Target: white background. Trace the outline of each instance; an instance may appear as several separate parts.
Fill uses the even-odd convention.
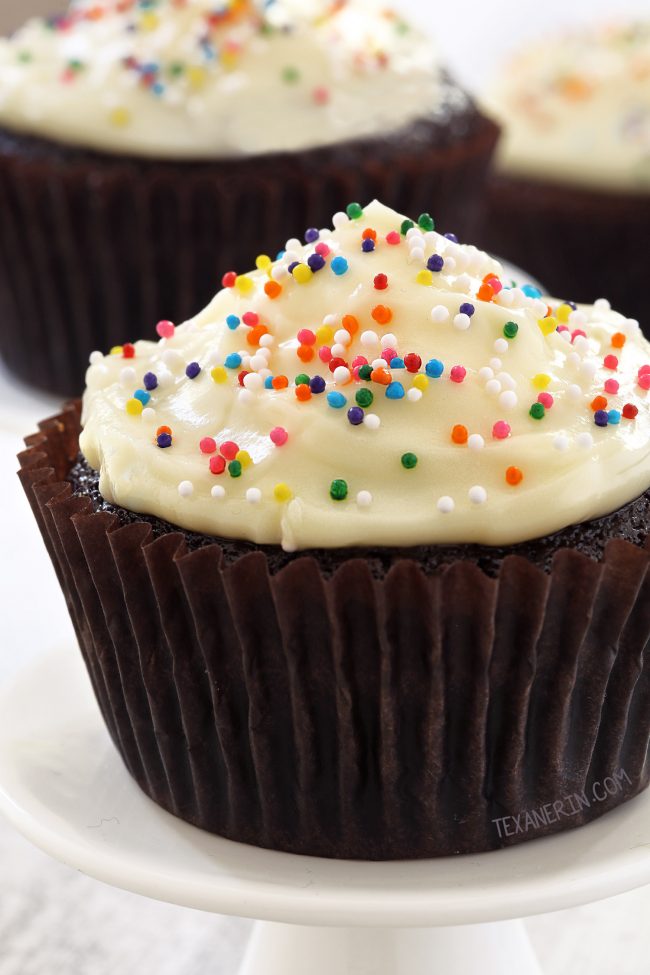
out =
[[[0,823],[0,975],[131,975],[234,975],[249,928],[248,923],[214,918],[152,902],[105,887],[47,859]],[[72,642],[72,633],[55,579],[15,477],[15,456],[23,436],[57,404],[16,387],[0,371],[0,497],[2,501],[4,550],[0,554],[0,686],[28,661],[54,645]],[[502,57],[527,39],[566,23],[587,22],[597,15],[611,18],[614,5],[608,0],[548,0],[544,3],[506,0],[394,0],[396,4],[435,32],[442,50],[457,75],[477,91]],[[548,975],[645,975],[650,972],[650,887],[601,904],[532,920],[528,926]],[[0,0],[0,32],[17,26],[28,13],[52,11],[52,1]],[[632,0],[616,4],[616,11],[650,11],[650,0]]]

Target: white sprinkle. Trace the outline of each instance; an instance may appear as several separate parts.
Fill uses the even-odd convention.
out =
[[[412,402],[416,402],[422,399],[423,394],[421,390],[415,387],[413,387],[408,390],[406,395],[408,400]]]
[[[285,265],[277,263],[272,269],[271,272],[271,276],[275,281],[279,282],[284,280],[289,277],[289,273],[288,269]]]
[[[226,493],[225,489],[220,485],[215,485],[211,490],[211,494],[212,498],[217,499],[222,499],[225,497]]]
[[[444,269],[446,274],[452,274],[456,269],[457,263],[455,258],[445,254],[445,265]]]
[[[398,341],[396,337],[393,333],[387,333],[382,336],[381,345],[382,349],[393,348],[393,349],[397,347]]]
[[[449,310],[443,305],[438,305],[433,308],[431,314],[431,318],[433,322],[439,324],[447,321],[450,315]]]
[[[185,364],[183,356],[177,351],[173,349],[167,349],[162,353],[162,358],[166,366],[173,371],[174,371],[184,368]]]
[[[539,318],[544,318],[547,314],[547,305],[543,300],[539,299],[532,299],[532,309],[534,314]]]
[[[425,256],[423,248],[415,247],[410,251],[409,258],[409,263],[422,262],[424,261],[424,256]]]
[[[273,374],[271,370],[265,367],[266,368],[262,368],[259,372],[260,377],[264,380],[273,375]]]
[[[518,398],[516,393],[511,390],[506,390],[500,394],[498,401],[501,407],[505,409],[512,409],[516,407],[518,403]]]
[[[186,480],[179,483],[178,488],[178,492],[181,497],[186,498],[190,497],[194,491],[194,487],[191,481]]]
[[[302,250],[302,242],[296,238],[291,238],[286,242],[285,249],[286,252],[293,252],[300,253]]]
[[[332,357],[344,357],[347,353],[347,346],[340,343],[336,343],[331,347]]]
[[[256,373],[263,369],[267,366],[267,358],[260,354],[255,354],[251,359],[250,366]],[[249,377],[245,377],[246,379]]]
[[[334,228],[339,229],[345,226],[350,222],[348,217],[346,213],[342,212],[338,212],[333,215],[332,221]]]
[[[351,340],[351,336],[349,332],[345,329],[340,329],[335,332],[334,338],[334,342],[340,345],[347,346]]]
[[[323,317],[322,325],[326,327],[332,327],[336,325],[338,320],[337,316],[333,314],[329,314]]]
[[[453,320],[454,327],[461,331],[464,331],[470,328],[471,322],[471,317],[464,313],[458,313]]]
[[[494,351],[498,354],[503,354],[507,352],[509,348],[509,342],[504,338],[498,338],[494,343]]]
[[[581,363],[580,357],[577,352],[571,351],[567,356],[567,364],[574,368],[578,368]]]
[[[598,367],[597,363],[593,361],[587,361],[583,362],[580,367],[580,373],[585,379],[589,380],[593,380],[597,371]]]
[[[132,385],[135,381],[136,377],[136,373],[133,367],[128,366],[123,368],[120,372],[120,380],[123,384],[128,385]]]
[[[474,450],[479,450],[484,448],[485,444],[484,438],[479,434],[472,434],[468,437],[467,444],[468,448]]]
[[[502,363],[501,359],[497,357],[493,357],[489,362],[490,367],[496,372],[499,372],[502,368]]]
[[[471,487],[468,493],[469,499],[474,505],[483,505],[487,500],[487,490],[482,486],[476,485]]]
[[[376,430],[380,427],[381,423],[380,417],[378,415],[371,413],[366,413],[364,419],[364,424],[368,429],[372,430]]]
[[[360,337],[361,345],[368,348],[379,344],[379,337],[377,333],[373,331],[369,330],[363,332]]]
[[[262,389],[263,385],[263,379],[257,372],[250,372],[243,379],[244,388],[252,392],[256,392]]]
[[[350,380],[351,376],[351,372],[347,367],[343,366],[338,366],[333,373],[333,378],[335,383],[340,384],[345,384]]]
[[[568,318],[568,324],[574,328],[582,327],[587,324],[587,317],[584,311],[577,309],[571,311]]]
[[[462,293],[468,293],[472,287],[473,282],[471,277],[467,274],[462,273],[458,276],[455,281],[455,285],[456,289]]]
[[[513,302],[511,290],[505,288],[497,295],[496,299],[497,303],[502,306],[507,308],[511,307]]]
[[[553,444],[556,449],[561,452],[565,452],[569,449],[570,443],[569,437],[565,434],[559,432],[554,439]]]
[[[478,374],[478,378],[485,382],[495,377],[493,369],[488,366],[484,366],[479,370]]]
[[[273,345],[275,340],[273,335],[266,333],[260,337],[260,345],[262,349],[267,350]]]
[[[239,392],[238,397],[238,401],[243,405],[249,405],[254,402],[256,398],[253,392],[245,388],[241,388]]]
[[[245,497],[247,502],[253,504],[257,504],[261,502],[262,497],[262,493],[260,489],[254,487],[247,489]]]
[[[577,335],[573,341],[573,347],[579,354],[584,355],[588,352],[589,348],[589,343],[588,339],[584,336]]]
[[[512,390],[516,389],[516,382],[513,377],[509,373],[504,371],[498,374],[497,378],[501,383],[503,388],[506,389]]]
[[[585,432],[579,434],[576,438],[576,442],[578,446],[583,449],[590,449],[593,445],[594,441],[592,435],[589,433]]]
[[[89,362],[91,365],[95,365],[103,361],[104,357],[103,352],[96,350],[90,353]]]
[[[154,419],[156,415],[155,409],[151,407],[147,407],[143,409],[141,416],[144,421],[150,421]]]
[[[583,396],[583,392],[581,388],[576,384],[571,384],[567,389],[567,394],[568,398],[574,401],[579,400]]]
[[[501,383],[495,378],[488,380],[485,386],[485,390],[488,394],[493,395],[499,394],[502,388]]]
[[[376,358],[371,364],[373,369],[380,369],[386,367],[386,361],[382,358]]]
[[[611,304],[609,300],[605,298],[598,298],[594,303],[594,310],[601,312],[607,312],[611,310]]]
[[[363,490],[358,493],[356,499],[358,506],[364,508],[369,507],[372,503],[372,495],[368,490]]]
[[[455,504],[452,498],[448,496],[443,496],[438,500],[437,504],[437,508],[441,513],[446,514],[453,512]]]

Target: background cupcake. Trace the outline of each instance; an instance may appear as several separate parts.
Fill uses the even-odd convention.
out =
[[[0,274],[1,352],[17,375],[62,394],[80,391],[89,352],[139,334],[151,319],[182,320],[210,298],[223,271],[245,267],[300,228],[319,227],[344,200],[380,195],[395,206],[419,212],[434,203],[443,225],[463,235],[469,227],[498,130],[446,76],[429,41],[393,13],[366,1],[257,4],[238,0],[216,5],[208,0],[100,3],[78,0],[61,17],[32,21],[0,47]]]
[[[277,849],[327,856],[378,859],[434,856],[491,849],[585,823],[638,793],[649,784],[650,686],[648,679],[650,347],[635,324],[603,303],[577,308],[510,284],[495,259],[437,233],[428,213],[411,222],[377,203],[335,218],[335,229],[226,287],[199,316],[160,338],[92,358],[80,432],[79,404],[43,426],[21,459],[23,481],[63,587],[102,713],[129,770],[147,793],[176,815],[229,838]],[[512,830],[512,817],[526,813],[531,828]]]
[[[495,252],[521,263],[542,280],[551,292],[579,301],[591,300],[595,294],[606,294],[619,310],[647,322],[647,237],[650,224],[650,22],[638,22],[616,27],[579,30],[522,47],[521,53],[501,74],[486,102],[505,128],[488,197],[488,206],[480,243]]]

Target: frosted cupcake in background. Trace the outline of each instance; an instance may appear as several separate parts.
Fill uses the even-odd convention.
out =
[[[650,227],[650,22],[578,31],[524,46],[520,54],[504,68],[484,103],[504,128],[491,185],[481,245],[519,263],[540,278],[551,292],[578,301],[592,300],[594,295],[606,294],[616,308],[647,323],[647,286],[648,234]]]
[[[299,226],[318,228],[346,200],[379,196],[400,209],[419,212],[434,204],[442,227],[463,236],[469,230],[498,131],[446,75],[432,43],[395,13],[369,0],[251,2],[247,0],[147,0],[76,0],[62,16],[31,22],[0,45],[0,351],[15,373],[47,389],[66,394],[81,391],[89,351],[138,335],[151,319],[183,320],[211,298],[223,269],[242,270]]]

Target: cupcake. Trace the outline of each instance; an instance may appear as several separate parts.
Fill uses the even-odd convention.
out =
[[[0,313],[0,352],[16,375],[64,396],[80,393],[89,352],[138,336],[152,319],[182,321],[214,296],[218,271],[244,269],[300,227],[319,228],[344,199],[366,199],[376,194],[400,209],[418,212],[434,203],[446,229],[468,233],[499,130],[445,74],[431,42],[396,14],[368,0],[213,1],[76,0],[62,17],[31,21],[12,38],[0,42]]]
[[[650,22],[622,27],[576,32],[554,40],[528,46],[501,74],[486,102],[505,128],[489,190],[481,244],[505,257],[522,262],[555,294],[581,302],[603,293],[628,316],[647,320],[646,293],[646,244],[650,215]]]
[[[21,456],[21,477],[60,580],[104,719],[129,772],[152,799],[178,817],[231,839],[279,850],[337,858],[396,859],[485,851],[584,824],[640,792],[649,783],[650,695],[649,667],[650,349],[636,322],[612,311],[605,301],[582,307],[543,298],[531,286],[515,286],[489,255],[438,233],[426,212],[414,222],[375,202],[303,246],[296,243],[276,262],[233,280],[197,317],[159,337],[92,357],[84,399],[42,425]]]

